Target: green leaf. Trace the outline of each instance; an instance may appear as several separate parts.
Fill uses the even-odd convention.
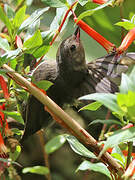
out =
[[[45,151],[47,154],[51,154],[52,153],[61,147],[66,141],[65,135],[59,135],[55,137],[48,142],[45,146]]]
[[[34,0],[27,0],[26,2],[27,6],[30,6]]]
[[[120,144],[121,143],[133,141],[135,138],[135,127],[133,127],[123,130],[122,129],[120,130],[115,131],[113,134],[114,135],[109,136],[104,146],[104,147],[99,156],[101,156],[108,148],[116,146]]]
[[[90,158],[96,158],[96,156],[91,152],[83,145],[73,136],[69,135],[67,135],[66,138],[71,147],[74,152],[82,156]]]
[[[37,49],[33,52],[33,55],[36,59],[44,55],[49,51],[50,47],[49,45],[46,45],[42,46]]]
[[[18,56],[22,51],[22,50],[23,49],[19,48],[15,50],[8,51],[3,55],[0,57],[0,67],[4,64],[12,60]]]
[[[121,112],[121,110],[117,104],[117,96],[113,94],[109,93],[95,93],[87,95],[86,95],[78,99],[81,100],[95,100],[101,103],[112,111],[117,112]]]
[[[53,83],[49,81],[45,80],[41,80],[41,81],[36,82],[38,81],[31,81],[34,82],[34,83],[37,87],[46,91],[49,87],[53,85]]]
[[[3,111],[5,115],[12,117],[14,119],[18,122],[22,124],[24,124],[23,118],[22,117],[20,113],[16,111],[11,112],[5,111]]]
[[[6,51],[10,50],[10,47],[8,42],[7,39],[1,38],[0,36],[0,48]]]
[[[135,26],[135,24],[129,21],[125,21],[127,22],[119,22],[114,25],[120,26],[126,29],[126,30],[130,30],[134,28]]]
[[[117,101],[119,106],[125,114],[125,115],[129,121],[135,122],[135,110],[134,112],[135,106],[135,100],[134,102],[135,98],[135,92],[129,91],[128,90],[128,94],[120,94],[120,92],[117,96]]]
[[[10,67],[15,70],[16,69],[17,61],[18,60],[14,59],[10,62]]]
[[[23,132],[17,128],[14,128],[13,127],[12,132],[18,136],[22,136],[23,134]],[[18,150],[17,149],[17,151],[18,151]]]
[[[49,44],[51,41],[55,33],[53,30],[48,30],[50,31],[41,32],[41,33],[43,40],[43,45],[51,46]]]
[[[13,19],[15,15],[15,14],[14,10],[9,6],[10,5],[4,4],[4,11],[9,19]]]
[[[16,146],[16,149],[14,153],[10,153],[10,157],[13,161],[17,161],[16,160],[20,154],[21,152],[21,146],[17,145],[19,146]]]
[[[106,3],[95,8],[90,10],[88,10],[80,14],[78,18],[78,21],[83,18],[87,16],[90,16],[97,11],[106,7],[112,4],[114,2],[112,1],[116,1],[114,0],[108,0]]]
[[[85,106],[78,111],[83,110],[88,110],[95,111],[101,107],[103,105],[101,103],[97,101],[98,102],[94,102]]]
[[[119,146],[115,146],[112,150],[111,156],[120,164],[124,167],[122,168],[125,168],[125,164],[127,160]]]
[[[1,6],[0,7],[0,18],[2,21],[6,26],[10,35],[11,37],[12,35],[12,31],[13,27],[9,19],[6,15]]]
[[[47,11],[48,11],[49,7],[47,7],[45,8],[36,10],[35,12],[31,14],[31,16],[26,19],[21,25],[19,28],[19,32],[27,28],[29,27],[27,26],[29,26],[39,19],[41,16],[42,15]]]
[[[83,161],[79,166],[76,171],[83,170],[81,171],[90,170],[101,173],[107,176],[111,179],[111,177],[110,173],[108,169],[104,164],[99,162],[97,163],[92,163],[89,161]]]
[[[121,83],[119,89],[120,89],[120,93],[128,93],[128,91],[135,91],[135,84],[133,80],[126,75],[127,74],[122,73]]]
[[[25,17],[26,6],[24,6],[18,10],[13,20],[13,25],[14,23],[15,28],[19,28],[23,21],[24,21]]]
[[[32,37],[37,30],[40,29],[40,19],[36,20],[35,22],[28,26],[27,31],[27,33],[25,35],[24,42],[28,39]]]
[[[50,1],[46,0],[41,0],[42,2],[51,7],[56,7],[57,8],[66,6],[67,2],[66,0],[48,0]]]
[[[135,92],[129,91],[128,90],[128,94],[122,94],[118,93],[117,98],[118,105],[119,105],[122,110],[123,108],[123,112],[124,111],[126,107],[133,106],[135,105],[135,100],[134,102],[135,98]]]
[[[39,30],[37,30],[33,36],[24,42],[23,47],[25,49],[29,49],[27,50],[32,49],[41,45],[42,45],[43,42],[41,34]]]
[[[87,0],[81,0],[77,1],[82,5],[80,6],[83,6],[89,1]]]
[[[124,162],[120,154],[116,153],[112,153],[111,156],[119,163],[123,166],[124,169]]]
[[[109,125],[113,124],[117,124],[121,126],[122,126],[122,123],[117,120],[109,119],[105,120],[101,120],[97,119],[93,121],[89,124],[89,126],[93,124],[99,123],[104,124],[109,124]]]
[[[63,7],[61,8],[57,8],[56,13],[56,15],[53,20],[50,26],[50,30],[53,31],[51,30],[56,31],[56,28],[57,30],[60,25],[65,15],[65,11],[66,12],[68,8],[67,7]],[[69,18],[72,14],[70,11],[66,19],[66,20],[63,25],[61,31],[62,32],[65,28],[66,27],[69,20]],[[74,9],[75,11],[75,8]]]
[[[49,173],[49,169],[47,167],[41,166],[34,166],[32,167],[28,167],[23,169],[22,171],[24,174],[27,173],[33,173],[43,175],[45,175]]]

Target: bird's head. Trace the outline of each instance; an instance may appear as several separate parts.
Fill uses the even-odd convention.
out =
[[[80,30],[78,26],[74,34],[66,39],[61,43],[57,52],[57,56],[56,58],[59,72],[60,71],[65,71],[63,72],[69,71],[67,72],[78,71],[82,71],[86,68],[85,55],[84,49],[80,39]]]

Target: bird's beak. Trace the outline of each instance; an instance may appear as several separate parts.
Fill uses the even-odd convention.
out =
[[[80,40],[80,28],[78,26],[77,29],[76,29],[74,34],[77,42],[81,41]]]

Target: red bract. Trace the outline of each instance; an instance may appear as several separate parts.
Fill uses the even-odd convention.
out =
[[[92,28],[85,23],[84,21],[80,20],[78,22],[78,20],[75,16],[74,20],[81,29],[83,30],[90,36],[94,39],[101,45],[105,48],[108,53],[114,50],[115,49],[116,49],[115,45],[110,42],[97,32]]]
[[[120,54],[127,50],[127,48],[128,48],[135,38],[135,28],[134,28],[130,30],[125,37],[122,42],[117,51],[118,51],[119,55]]]
[[[123,176],[123,178],[127,178],[128,180],[128,178],[133,176],[135,172],[135,158],[130,164],[125,172]]]
[[[92,0],[93,3],[100,4],[101,5],[107,2],[109,0]]]
[[[0,105],[0,125],[2,125],[0,126],[1,128],[4,128],[3,131],[4,132],[5,136],[10,136],[13,135],[12,131],[9,129],[7,120],[6,119],[4,113],[2,112],[3,110],[5,110],[5,104]],[[1,111],[2,110],[2,111]]]
[[[2,89],[4,94],[4,98],[7,99],[8,99],[10,95],[9,96],[7,85],[5,79],[4,80],[3,76],[0,75],[0,85]]]
[[[21,40],[20,36],[16,35],[15,44],[16,42],[17,47],[22,48],[23,46],[22,40]]]
[[[3,137],[2,136],[0,132],[0,154],[2,157],[2,154],[4,158],[7,153],[7,149],[4,143]]]
[[[128,124],[121,129],[127,129],[134,126],[132,123],[130,123]]]

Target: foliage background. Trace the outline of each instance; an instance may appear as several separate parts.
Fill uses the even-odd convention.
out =
[[[96,13],[89,17],[84,18],[87,24],[88,24],[105,37],[110,41],[118,46],[120,45],[121,39],[121,34],[123,30],[126,35],[126,31],[115,25],[115,23],[119,22],[122,18],[126,19],[130,18],[132,14],[135,14],[135,4],[134,0],[125,0],[125,1],[122,7],[107,7],[103,9],[96,12]],[[76,167],[82,162],[82,158],[77,155],[72,151],[67,143],[65,145],[54,153],[49,156],[52,176],[52,180],[70,180],[68,179],[76,180],[76,179],[80,180],[88,177],[87,172],[83,173],[79,172],[75,173]],[[42,148],[39,142],[39,136],[35,135],[29,138],[22,146],[22,153],[17,161],[25,167],[29,166],[44,165],[43,155]],[[90,61],[94,59],[105,55],[106,51],[97,43],[85,33],[81,31],[81,38],[85,47],[86,55],[87,60]],[[48,58],[55,60],[55,58],[58,46],[63,39],[70,35],[74,32],[75,28],[72,18],[70,20],[65,30],[60,34],[51,48],[47,54]],[[41,21],[41,29],[44,30],[48,29],[55,15],[55,9],[51,8],[43,17]],[[41,180],[46,178],[43,176],[27,173],[29,174],[22,174],[22,169],[17,167],[19,174],[21,174],[23,180],[27,180],[31,179],[36,180]],[[51,129],[46,130],[46,141],[50,140],[53,137],[57,134],[61,134],[66,132],[58,128],[57,130]],[[40,7],[45,7],[45,5],[40,2],[35,0],[32,5],[27,8],[27,13],[30,14],[36,9]],[[78,15],[88,9],[91,9],[97,6],[93,3],[89,3],[83,7],[79,6],[76,10],[76,14]],[[103,178],[107,179],[107,177],[98,175],[96,176],[92,171],[93,175],[90,177],[92,180],[101,178],[102,180]],[[132,44],[128,51],[134,51],[134,47]]]

